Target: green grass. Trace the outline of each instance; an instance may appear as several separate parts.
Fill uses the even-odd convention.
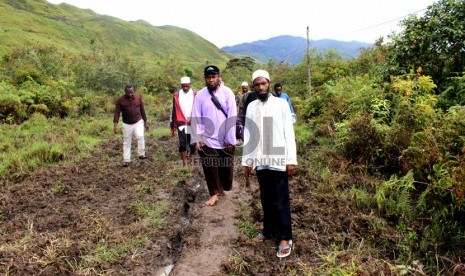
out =
[[[189,168],[181,167],[175,167],[171,172],[170,176],[176,179],[177,180],[188,179],[192,176],[192,172]]]
[[[257,224],[250,221],[250,209],[245,203],[241,202],[240,203],[240,213],[239,217],[236,221],[235,224],[238,229],[243,233],[249,237],[251,238],[256,237],[258,233],[257,228]]]
[[[155,229],[159,229],[163,227],[163,218],[162,213],[166,211],[168,207],[167,205],[159,203],[157,204],[149,204],[145,202],[139,201],[138,201],[131,204],[131,207],[143,220],[146,219],[150,222],[151,226]]]
[[[296,142],[299,145],[304,145],[308,143],[311,137],[315,136],[314,135],[313,131],[305,124],[299,124],[299,123],[294,125],[295,134]]]
[[[41,167],[56,164],[63,161],[68,161],[75,160],[86,157],[94,147],[102,142],[104,138],[111,134],[110,129],[111,122],[109,123],[107,118],[102,117],[86,118],[79,120],[75,118],[47,118],[41,114],[34,114],[29,120],[20,125],[14,125],[0,124],[0,157],[2,161],[0,165],[0,179],[11,178],[20,178],[29,174],[33,171]]]
[[[153,137],[157,139],[162,138],[167,138],[171,136],[171,129],[170,131],[169,127],[158,127],[148,133],[148,134],[149,137]]]
[[[62,194],[66,191],[66,187],[60,182],[56,182],[58,183],[55,183],[51,190],[54,195],[57,195]]]
[[[95,249],[88,254],[82,257],[82,262],[75,265],[76,272],[80,270],[84,270],[89,267],[95,267],[106,262],[112,262],[121,256],[126,254],[134,250],[139,247],[144,246],[148,242],[148,238],[144,235],[139,235],[130,240],[124,241],[120,241],[114,245],[104,241],[96,246]]]
[[[114,17],[99,15],[90,10],[82,10],[67,4],[56,5],[49,3],[45,0],[27,0],[21,1],[5,0],[0,3],[0,11],[2,11],[2,24],[0,28],[0,52],[2,56],[19,47],[38,44],[54,46],[67,52],[80,53],[90,53],[96,50],[115,51],[144,63],[154,63],[166,60],[167,56],[174,56],[181,60],[185,61],[186,65],[203,65],[208,61],[218,64],[225,64],[230,57],[214,45],[193,32],[186,29],[171,26],[157,27],[142,21],[132,22],[125,21]]]
[[[143,182],[136,184],[135,189],[138,193],[145,194],[153,194],[154,191],[154,187],[150,184],[146,182]]]
[[[354,202],[357,207],[361,209],[370,208],[375,208],[376,206],[376,200],[373,195],[369,194],[364,188],[360,188],[353,186],[348,193],[348,196],[354,199]]]
[[[97,145],[101,142],[101,138],[100,138],[93,136],[89,136],[83,135],[78,137],[78,141],[77,142],[79,146],[84,146],[89,148],[93,147]]]

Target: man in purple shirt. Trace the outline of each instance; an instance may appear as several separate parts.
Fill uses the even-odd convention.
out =
[[[124,139],[123,142],[123,166],[125,167],[129,166],[131,158],[131,149],[132,137],[135,136],[137,140],[139,159],[146,159],[145,150],[144,127],[147,131],[149,128],[145,111],[141,97],[135,94],[134,84],[127,84],[125,88],[125,94],[118,99],[115,106],[113,123],[114,121],[114,133],[118,133],[118,124],[120,113],[122,113],[122,130]]]
[[[220,83],[220,72],[219,68],[213,65],[209,65],[204,70],[204,75],[206,86],[197,93],[192,112],[191,123],[191,143],[196,145],[200,158],[208,188],[211,197],[205,204],[209,206],[215,205],[222,194],[232,188],[234,162],[233,161],[236,139],[235,132],[237,114],[235,96],[231,89]]]

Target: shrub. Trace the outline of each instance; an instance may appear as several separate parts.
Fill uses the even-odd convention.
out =
[[[9,93],[4,93],[6,94],[1,93],[0,96],[0,119],[5,120],[8,116],[12,115],[14,116],[16,115],[18,110],[21,109],[21,101],[19,96],[15,94]]]
[[[355,162],[374,165],[379,164],[380,162],[383,146],[383,138],[381,134],[373,123],[373,116],[369,113],[365,112],[357,116],[352,119],[336,124],[336,144],[345,156]]]
[[[34,113],[38,112],[42,114],[47,115],[49,113],[49,109],[48,109],[47,105],[43,104],[33,104],[28,107],[28,113]]]

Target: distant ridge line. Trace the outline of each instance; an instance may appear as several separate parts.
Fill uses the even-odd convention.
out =
[[[225,52],[234,56],[249,56],[261,62],[265,63],[271,60],[278,62],[286,62],[295,65],[299,64],[305,56],[307,44],[306,38],[287,35],[281,35],[264,40],[260,40],[252,42],[243,43],[232,46],[227,46],[220,48]],[[310,40],[310,46],[311,50],[315,50],[321,53],[330,50],[334,50],[340,53],[344,59],[349,59],[357,57],[360,53],[362,48],[367,48],[372,47],[371,43],[352,41],[348,42],[329,39],[323,39],[319,40]]]

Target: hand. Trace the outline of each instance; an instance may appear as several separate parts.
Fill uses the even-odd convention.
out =
[[[149,124],[147,122],[143,125],[145,126],[145,131],[148,131],[149,129]]]
[[[227,153],[231,155],[233,155],[235,150],[235,146],[230,144],[225,144],[226,149],[225,147]]]
[[[202,151],[202,149],[203,143],[201,142],[197,142],[196,145],[196,150],[198,151]]]
[[[114,130],[114,134],[117,134],[118,130],[118,128],[119,127],[115,126],[113,132]]]
[[[175,131],[177,129],[173,128],[171,130],[171,137],[174,137]]]
[[[295,165],[286,165],[286,171],[288,176],[292,176],[295,175]]]

